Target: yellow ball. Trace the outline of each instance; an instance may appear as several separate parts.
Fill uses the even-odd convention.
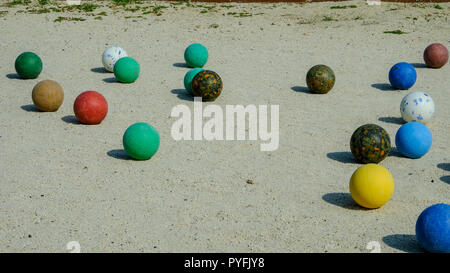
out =
[[[372,209],[381,207],[390,200],[394,192],[394,179],[388,170],[380,165],[371,163],[360,167],[353,174],[350,180],[350,192],[352,197],[360,206]]]

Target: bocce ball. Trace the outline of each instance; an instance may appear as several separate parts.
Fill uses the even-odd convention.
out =
[[[223,88],[223,84],[221,78],[216,72],[208,70],[204,70],[197,73],[193,79],[192,84],[192,92],[195,97],[202,97],[202,101],[213,101],[220,95]]]
[[[208,59],[208,51],[204,45],[197,43],[195,43],[190,45],[185,49],[184,56],[184,58],[188,66],[194,68],[199,68],[203,67],[206,63]]]
[[[115,63],[121,58],[123,57],[127,57],[128,56],[126,51],[120,47],[118,46],[111,46],[106,48],[102,55],[102,62],[105,69],[111,72],[113,72]]]
[[[407,157],[411,158],[416,159],[421,157],[427,153],[431,147],[432,143],[432,135],[429,129],[423,124],[418,122],[413,121],[405,124],[400,127],[397,132],[395,137],[395,141],[397,149],[401,154]]]
[[[32,91],[32,99],[35,106],[40,110],[46,112],[52,112],[57,111],[62,104],[64,99],[64,93],[62,88],[57,82],[50,80],[44,80],[35,85]]]
[[[39,56],[36,54],[32,52],[24,52],[18,56],[15,62],[15,67],[16,71],[21,78],[24,79],[34,79],[38,77],[42,70],[43,66],[42,62]]]
[[[106,100],[103,95],[95,91],[85,91],[78,96],[75,101],[73,106],[74,112],[76,117],[81,123],[90,125],[95,124],[100,124],[107,114],[108,110],[108,105]]]
[[[307,85],[310,91],[319,94],[325,94],[329,92],[333,87],[335,83],[335,75],[332,69],[325,65],[316,65],[311,68],[308,72],[306,78]]]
[[[417,74],[415,68],[410,64],[405,62],[401,62],[396,64],[390,69],[389,74],[389,80],[392,86],[397,89],[406,90],[413,86],[416,81],[417,77]]]
[[[143,122],[139,122],[132,125],[126,130],[123,136],[123,145],[126,152],[129,156],[135,159],[140,160],[146,160],[151,158],[157,151],[159,147],[160,142],[160,138],[158,133],[156,129],[151,125],[147,123]]]
[[[433,68],[440,68],[446,64],[448,60],[448,52],[447,48],[443,45],[439,43],[433,43],[426,48],[423,55],[425,63],[430,67]]]
[[[403,119],[407,122],[413,121],[417,121],[422,123],[426,123],[431,119],[433,115],[435,110],[435,106],[433,100],[429,94],[419,91],[415,91],[417,92],[412,92],[407,94],[402,100],[400,106],[400,111]]]
[[[391,147],[390,138],[387,132],[381,127],[377,125],[373,124],[367,124],[361,126],[355,130],[351,137],[350,144],[351,151],[354,156],[358,162],[363,163],[378,163],[385,159],[388,155]]]
[[[132,83],[137,80],[138,76],[139,78],[140,68],[139,63],[134,59],[130,57],[125,57],[121,58],[115,63],[114,68],[114,74],[116,78],[119,82],[126,83]]]
[[[371,209],[378,208],[382,206],[390,200],[394,192],[394,179],[388,170],[380,165],[372,163],[370,163],[358,168],[353,174],[350,180],[350,192],[352,197],[356,203],[363,207]]]
[[[423,248],[429,252],[436,253],[450,253],[450,205],[446,204],[435,204],[425,209],[419,216],[417,220],[415,229],[416,231],[416,239]]]
[[[195,68],[190,70],[185,74],[184,81],[184,86],[188,93],[193,94],[192,89],[192,83],[193,79],[197,74],[199,72],[205,70],[202,68]]]

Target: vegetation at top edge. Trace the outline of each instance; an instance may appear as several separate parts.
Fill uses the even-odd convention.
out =
[[[330,9],[340,9],[353,8],[357,8],[357,6],[355,5],[350,5],[346,6],[331,6]]]
[[[394,30],[392,31],[385,31],[382,33],[391,34],[396,34],[398,35],[403,34],[407,34],[407,32],[404,32],[400,30]]]

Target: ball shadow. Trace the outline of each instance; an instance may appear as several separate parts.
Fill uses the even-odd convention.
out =
[[[116,78],[114,77],[111,77],[103,79],[104,82],[109,83],[116,83],[118,82]]]
[[[174,63],[173,65],[174,67],[185,68],[191,68],[185,63]]]
[[[450,176],[443,176],[439,179],[445,183],[449,184],[450,186]]]
[[[410,253],[420,253],[424,252],[424,251],[419,244],[416,239],[416,235],[400,234],[392,234],[394,235],[389,235],[382,238],[383,242],[390,247],[398,250]]]
[[[378,89],[382,91],[397,91],[397,89],[393,88],[391,84],[385,83],[376,83],[371,85],[372,87]]]
[[[357,204],[352,198],[350,193],[345,193],[342,192],[338,193],[328,193],[322,196],[322,199],[326,202],[333,205],[352,210],[369,210],[367,209],[362,207]]]
[[[194,101],[194,97],[187,92],[187,90],[183,89],[174,89],[170,91],[172,92],[170,93],[176,94],[179,99],[189,101]]]
[[[316,95],[317,95],[317,94],[310,91],[308,87],[302,86],[295,86],[291,87],[291,91],[292,90],[296,92],[309,94]]]
[[[353,164],[358,164],[358,163],[351,152],[330,152],[332,153],[327,153],[327,157],[333,160],[348,164],[348,163]]]
[[[97,73],[106,74],[113,73],[107,70],[103,67],[95,67],[97,68],[92,68],[91,71]]]
[[[32,104],[27,104],[29,105],[22,105],[21,108],[22,109],[28,112],[41,112],[36,106]]]
[[[389,152],[388,157],[394,157],[405,158],[398,150],[396,147],[391,147],[390,151]]]
[[[405,123],[403,119],[399,117],[381,117],[377,120],[387,123],[395,124],[400,125],[401,125]]]
[[[440,163],[436,166],[439,168],[446,171],[450,171],[450,163]]]
[[[82,123],[73,115],[67,115],[69,116],[65,116],[61,118],[61,120],[67,123],[72,124],[78,125],[82,125]]]
[[[115,149],[107,152],[107,155],[113,158],[123,160],[133,160],[133,158],[132,158],[127,154],[125,150],[121,149]]]
[[[415,68],[428,68],[428,66],[424,63],[409,63]]]
[[[9,73],[11,74],[7,74],[6,77],[9,79],[21,79],[19,75],[16,73]]]

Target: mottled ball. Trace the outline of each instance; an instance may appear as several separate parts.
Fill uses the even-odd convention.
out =
[[[16,71],[21,78],[24,79],[34,79],[38,77],[42,70],[43,66],[42,61],[38,55],[32,52],[24,52],[18,56],[15,62],[15,67]]]
[[[335,83],[335,75],[332,69],[325,65],[316,65],[309,70],[307,74],[306,79],[307,85],[310,90],[315,93],[322,94],[328,93],[333,87]]]
[[[134,59],[130,57],[124,57],[120,59],[115,63],[114,68],[114,74],[116,78],[119,82],[126,83],[132,83],[136,81],[139,76],[140,72],[140,67],[138,62]]]
[[[381,127],[377,125],[373,124],[367,124],[361,126],[353,133],[351,137],[350,144],[351,151],[354,156],[358,162],[365,163],[378,163],[385,159],[388,156],[391,146],[390,138],[387,132]]]
[[[44,80],[35,85],[32,91],[32,99],[35,106],[40,110],[46,112],[50,112],[57,111],[62,104],[64,99],[64,92],[61,86],[57,82],[50,80]]]
[[[415,91],[417,92],[412,92],[407,94],[402,100],[400,106],[400,111],[403,119],[407,122],[413,121],[417,121],[423,123],[428,122],[432,117],[435,111],[435,106],[433,100],[429,94],[419,91]]]
[[[140,160],[146,160],[151,158],[157,151],[159,147],[160,143],[160,138],[158,133],[156,129],[151,125],[147,123],[143,122],[139,122],[130,126],[125,132],[123,136],[123,145],[126,152],[129,156],[135,159]]]
[[[199,68],[203,67],[206,63],[208,59],[208,51],[204,45],[197,43],[195,43],[190,45],[185,49],[184,56],[184,58],[188,66],[194,68]]]
[[[433,205],[425,209],[419,216],[417,220],[415,229],[416,231],[416,239],[423,248],[429,252],[434,253],[450,253],[450,204],[440,204]]]
[[[392,86],[397,89],[406,90],[413,86],[416,81],[417,77],[417,74],[415,68],[410,64],[405,62],[401,62],[396,64],[390,69],[389,74],[389,80]]]
[[[223,84],[221,79],[219,75],[212,71],[208,70],[204,70],[197,73],[192,82],[192,88],[194,96],[198,97],[202,97],[202,101],[213,101],[220,95],[223,88]]]
[[[440,68],[446,64],[448,60],[449,56],[447,48],[443,45],[439,43],[433,43],[426,48],[423,55],[425,63],[430,67],[433,68]]]
[[[193,79],[197,74],[199,72],[205,70],[202,68],[195,68],[190,70],[185,74],[184,81],[184,85],[187,92],[188,90],[188,93],[193,94],[192,91],[192,83]]]
[[[106,48],[102,55],[102,63],[106,70],[113,72],[115,63],[121,58],[126,57],[128,56],[126,51],[120,47],[118,46],[111,46],[107,48]]]

